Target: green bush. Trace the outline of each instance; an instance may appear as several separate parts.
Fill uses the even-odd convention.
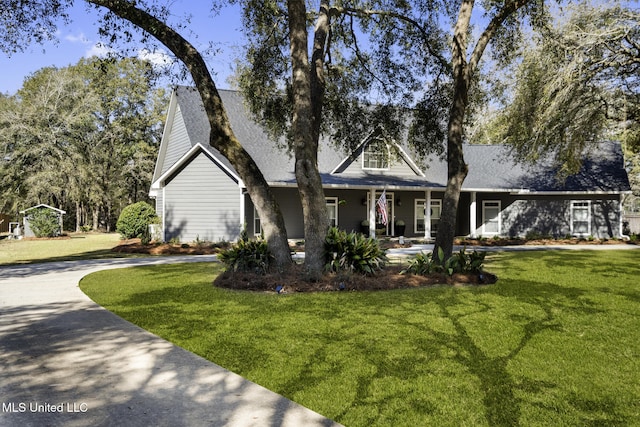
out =
[[[372,274],[383,268],[387,260],[383,249],[381,249],[376,239],[369,238],[357,233],[347,233],[332,226],[329,230],[325,242],[325,270],[334,272],[343,271],[354,272],[364,274]]]
[[[36,237],[55,237],[61,233],[59,218],[58,215],[50,209],[46,208],[39,208],[31,211],[27,217],[31,229],[34,233]]]
[[[121,213],[116,224],[116,231],[121,234],[122,237],[127,239],[136,238],[145,238],[149,237],[149,225],[154,223],[157,221],[157,217],[154,208],[149,204],[145,202],[139,202],[130,205],[124,208]]]
[[[260,239],[252,240],[242,239],[230,248],[220,251],[217,258],[226,266],[226,271],[237,272],[249,272],[262,274],[266,274],[273,263],[273,257],[268,248],[266,240]]]

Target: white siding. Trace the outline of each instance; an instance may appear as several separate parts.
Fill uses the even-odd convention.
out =
[[[197,239],[215,242],[221,240],[232,241],[237,239],[240,231],[240,190],[237,183],[232,179],[201,151],[166,184],[164,194],[164,236],[166,241],[176,238],[185,243],[191,242]]]
[[[184,121],[182,114],[178,105],[176,112],[171,132],[169,136],[167,150],[162,168],[161,174],[163,174],[185,154],[191,149],[191,145]]]
[[[155,208],[157,216],[162,220],[163,216],[164,200],[163,195],[163,191],[159,190],[156,195],[155,202]]]

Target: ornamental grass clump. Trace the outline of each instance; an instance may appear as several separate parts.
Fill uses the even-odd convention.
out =
[[[387,261],[384,250],[379,245],[377,240],[355,232],[348,233],[333,227],[328,230],[325,242],[325,269],[330,272],[348,272],[366,274],[372,274],[382,269]]]

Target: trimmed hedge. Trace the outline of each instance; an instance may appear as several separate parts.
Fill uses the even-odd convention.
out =
[[[124,208],[121,213],[116,224],[116,230],[124,239],[139,238],[144,239],[149,236],[149,225],[155,223],[157,218],[154,208],[149,204],[145,202],[139,202],[130,205]]]

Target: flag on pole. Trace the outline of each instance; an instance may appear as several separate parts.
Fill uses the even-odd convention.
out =
[[[376,206],[381,218],[381,222],[386,226],[388,223],[387,201],[386,198],[386,189],[385,189],[378,200],[376,204]]]

